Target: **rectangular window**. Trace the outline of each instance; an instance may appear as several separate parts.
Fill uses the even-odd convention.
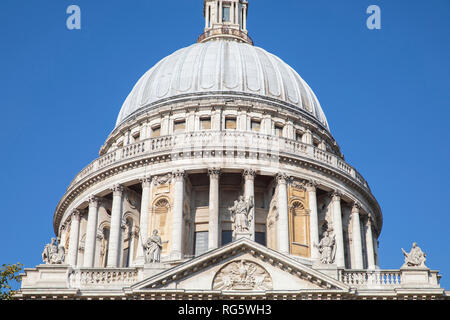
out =
[[[195,232],[194,237],[194,256],[198,256],[208,251],[208,231],[203,231],[201,232]]]
[[[275,135],[279,137],[282,137],[283,135],[283,126],[279,125],[275,125]]]
[[[319,142],[318,141],[314,139],[313,142],[314,147],[318,148],[319,146]]]
[[[266,246],[266,233],[264,232],[255,232],[255,242],[264,246]]]
[[[234,232],[226,230],[225,230],[223,231],[222,232],[222,246],[226,245],[227,244],[232,242],[232,233]]]
[[[300,132],[296,132],[296,141],[301,142],[302,142],[303,136],[304,135]]]
[[[180,120],[182,121],[175,121],[174,124],[174,133],[178,133],[185,132],[185,120]]]
[[[222,12],[222,22],[230,22],[231,20],[230,14],[231,10],[232,9],[228,6],[224,6]]]
[[[134,134],[133,135],[133,139],[135,143],[139,142],[140,140],[140,133],[138,132]]]
[[[161,132],[161,128],[160,126],[156,126],[152,128],[151,136],[152,138],[159,137]]]
[[[210,130],[211,128],[211,118],[201,118],[200,120],[200,124],[201,130]]]
[[[236,118],[233,118],[229,117],[231,118],[226,118],[225,121],[225,129],[230,130],[236,130]]]
[[[259,120],[251,120],[251,130],[257,132],[259,132],[260,131],[261,123]]]

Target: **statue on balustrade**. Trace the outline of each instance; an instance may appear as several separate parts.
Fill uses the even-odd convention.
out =
[[[42,253],[42,258],[46,265],[47,264],[63,264],[65,260],[65,250],[63,245],[58,246],[56,238],[52,238],[51,243],[46,245]]]
[[[422,251],[420,247],[418,247],[416,242],[414,242],[411,250],[410,253],[406,253],[404,249],[402,248],[403,253],[405,257],[405,262],[403,266],[401,267],[419,267],[426,268],[425,264],[426,258],[426,254]]]
[[[235,232],[243,233],[250,232],[250,224],[253,218],[252,213],[252,209],[254,206],[254,199],[255,198],[251,197],[247,200],[244,199],[244,196],[240,196],[238,201],[234,201],[234,205],[228,209],[231,214],[232,220],[234,227]]]
[[[163,244],[169,242],[167,241],[162,241],[160,236],[158,234],[158,230],[155,229],[152,236],[148,238],[146,242],[143,245],[145,252],[145,263],[159,263],[161,259],[161,253]]]
[[[318,245],[314,243],[314,246],[318,248],[321,255],[320,259],[321,263],[326,264],[330,264],[334,263],[336,250],[335,239],[335,235],[331,236],[328,231],[325,231],[321,240]]]

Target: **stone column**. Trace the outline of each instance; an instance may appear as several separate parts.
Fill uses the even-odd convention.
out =
[[[138,242],[137,255],[133,265],[143,265],[145,262],[145,255],[143,245],[147,240],[148,236],[149,212],[150,201],[150,197],[152,181],[152,177],[145,177],[139,180],[142,184],[141,207],[139,227],[136,227],[136,231],[138,232]]]
[[[208,236],[208,250],[212,250],[219,247],[219,242],[220,236],[219,232],[220,230],[219,207],[219,189],[220,169],[213,168],[208,170],[208,174],[210,178],[209,204],[209,213]]]
[[[336,242],[336,255],[335,262],[338,268],[345,268],[345,257],[344,248],[343,229],[342,224],[341,201],[341,197],[340,193],[336,192],[332,195],[333,217],[333,231],[335,236]]]
[[[97,231],[98,212],[99,200],[96,196],[91,196],[89,199],[89,206],[87,227],[86,234],[85,245],[84,260],[83,267],[90,268],[94,267],[95,257],[95,251]]]
[[[245,200],[249,200],[251,197],[253,200],[253,205],[255,204],[254,183],[256,172],[252,169],[245,169],[243,173],[245,183],[244,188],[244,194]],[[251,217],[250,226],[249,225],[250,229],[251,240],[255,242],[256,222],[256,211],[254,205],[250,212],[249,217]]]
[[[78,247],[79,243],[79,239],[80,217],[80,212],[77,210],[73,210],[71,216],[71,222],[70,237],[69,241],[68,260],[68,264],[75,267],[77,264]]]
[[[278,189],[277,201],[279,218],[278,219],[278,231],[277,229],[278,237],[278,252],[285,254],[289,254],[289,230],[288,203],[287,188],[288,176],[282,172],[277,175]]]
[[[371,220],[370,215],[367,220],[366,229],[366,241],[367,253],[368,269],[373,271],[376,267],[375,257],[374,252],[374,245],[372,231]]]
[[[184,194],[184,186],[185,172],[180,170],[172,173],[174,181],[174,196],[173,211],[172,215],[173,219],[172,224],[172,228],[171,259],[181,259],[182,257],[183,226],[183,216]]]
[[[120,247],[121,234],[122,212],[122,203],[123,187],[120,185],[116,185],[111,188],[113,192],[113,198],[111,214],[111,222],[109,243],[108,250],[108,260],[107,267],[118,268],[120,262],[119,258],[121,255],[119,251],[121,246]]]
[[[243,30],[246,31],[247,31],[247,6],[244,6],[243,15]]]
[[[351,268],[355,269],[359,269],[359,270],[363,269],[363,261],[362,244],[361,235],[360,212],[360,206],[358,203],[354,203],[352,210],[352,240],[355,266]]]
[[[314,260],[319,260],[320,256],[319,249],[315,246],[319,244],[319,231],[318,212],[317,205],[316,186],[317,186],[315,182],[310,182],[307,186],[308,197],[309,201],[310,209],[310,234],[311,258]]]
[[[379,254],[378,250],[379,246],[379,243],[376,236],[373,236],[373,245],[375,257],[375,268],[378,269],[379,269]]]

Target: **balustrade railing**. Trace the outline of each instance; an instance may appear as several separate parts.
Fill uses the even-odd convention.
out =
[[[376,270],[372,271],[366,270],[342,270],[339,275],[340,279],[339,280],[348,285],[352,287],[372,287],[377,286],[389,288],[396,287],[400,287],[401,281],[400,270]]]
[[[310,145],[295,140],[252,132],[245,132],[227,130],[223,131],[202,131],[162,136],[148,139],[119,148],[106,154],[95,160],[80,172],[74,179],[70,185],[69,189],[77,183],[86,177],[101,169],[122,161],[147,154],[169,152],[185,152],[212,149],[210,150],[228,149],[257,152],[264,154],[269,153],[273,155],[292,154],[311,159],[335,168],[339,171],[354,178],[359,184],[368,189],[368,184],[363,178],[355,169],[333,154]]]

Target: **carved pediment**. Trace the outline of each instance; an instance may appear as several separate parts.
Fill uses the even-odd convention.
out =
[[[268,290],[272,290],[273,286],[272,279],[269,273],[257,263],[247,260],[236,260],[227,264],[219,270],[216,274],[213,281],[213,290],[255,290],[259,291]]]
[[[129,288],[135,292],[141,292],[161,290],[208,291],[227,291],[246,292],[253,291],[257,292],[309,290],[324,292],[328,291],[349,292],[349,287],[337,280],[307,266],[296,260],[260,245],[248,239],[243,238],[172,268],[155,275]]]

